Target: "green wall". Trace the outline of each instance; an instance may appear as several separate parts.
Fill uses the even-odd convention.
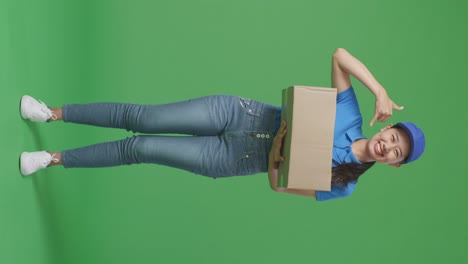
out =
[[[0,0],[0,64],[1,114],[0,231],[0,263],[30,264],[159,263],[430,263],[467,263],[468,215],[466,189],[468,179],[465,167],[468,147],[464,128],[466,100],[468,1],[345,1],[286,1],[248,0],[226,1],[204,0],[192,1]],[[397,169],[378,165],[364,176],[351,198],[321,203],[306,198],[275,193],[268,188],[267,174],[214,180],[174,169],[152,165],[139,165],[100,169],[65,169],[57,167],[42,171],[31,177],[21,177],[18,168],[18,157],[22,151],[48,150],[55,151],[124,138],[133,135],[127,131],[59,123],[40,124],[23,121],[18,112],[20,96],[30,94],[52,105],[106,101],[141,103],[167,103],[212,94],[234,94],[280,105],[281,89],[293,84],[330,86],[331,55],[336,47],[344,47],[366,64],[396,103],[405,106],[405,110],[395,113],[390,122],[413,120],[425,129],[428,150],[419,162]],[[364,119],[364,132],[369,135],[378,131],[380,123],[370,129],[368,125],[373,116],[374,99],[364,86],[354,80]]]

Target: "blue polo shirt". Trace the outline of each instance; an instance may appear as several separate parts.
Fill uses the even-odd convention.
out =
[[[343,92],[342,92],[337,95],[337,102],[333,148],[333,157],[332,166],[335,167],[342,163],[361,163],[354,155],[351,149],[351,144],[358,139],[366,138],[362,133],[362,117],[353,87],[351,87]],[[331,185],[331,191],[316,191],[316,201],[325,201],[327,200],[346,197],[352,194],[356,186],[357,181],[351,181],[347,186],[339,185]]]
[[[356,140],[366,138],[362,133],[362,117],[353,87],[351,86],[350,88],[338,94],[337,96],[336,115],[334,132],[333,153],[332,155],[333,159],[331,166],[335,167],[342,163],[349,163],[353,162],[357,163],[361,163],[354,155],[351,149],[351,144]],[[341,185],[331,185],[331,191],[316,191],[316,201],[324,201],[339,198],[343,198],[349,196],[354,191],[357,181],[351,181],[347,186]]]

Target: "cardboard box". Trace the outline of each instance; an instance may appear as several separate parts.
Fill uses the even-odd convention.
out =
[[[332,154],[334,129],[336,110],[336,103],[337,89],[333,88],[327,88],[303,86],[292,86],[282,91],[282,106],[281,119],[287,121],[287,132],[283,144],[283,154],[286,159],[284,163],[280,163],[278,179],[278,187],[297,189],[330,191],[331,185]]]

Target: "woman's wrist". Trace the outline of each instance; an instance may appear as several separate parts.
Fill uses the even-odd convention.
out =
[[[279,165],[279,162],[275,161],[275,155],[274,151],[270,151],[269,156],[269,170],[272,169],[278,169]]]
[[[374,94],[377,99],[379,99],[383,97],[387,97],[388,96],[386,90],[382,87],[384,86],[378,85],[374,90]]]

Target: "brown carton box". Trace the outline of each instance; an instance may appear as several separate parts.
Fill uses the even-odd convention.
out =
[[[287,134],[283,143],[283,154],[286,160],[279,165],[278,186],[293,189],[315,190],[330,191],[331,187],[332,150],[336,109],[336,102],[337,90],[334,88],[327,88],[303,86],[292,86],[282,91],[282,106],[281,119],[287,121]]]

